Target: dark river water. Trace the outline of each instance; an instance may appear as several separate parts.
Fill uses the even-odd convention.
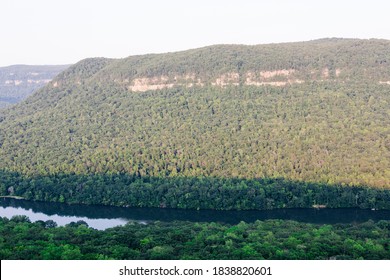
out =
[[[257,220],[279,219],[321,224],[352,223],[359,223],[371,220],[375,221],[384,220],[390,220],[390,210],[379,210],[375,211],[350,208],[336,209],[282,209],[255,211],[226,211],[204,210],[188,210],[172,209],[150,208],[127,208],[107,206],[88,205],[69,205],[61,203],[37,202],[7,198],[0,198],[0,216],[10,218],[15,215],[24,215],[29,217],[32,222],[39,220],[54,220],[59,226],[64,225],[81,220],[87,222],[89,226],[98,229],[104,229],[125,224],[130,221],[135,221],[143,223],[147,223],[151,221],[172,221],[177,220],[181,221],[202,222],[220,222],[232,224],[236,224],[242,221],[248,222],[253,222]]]

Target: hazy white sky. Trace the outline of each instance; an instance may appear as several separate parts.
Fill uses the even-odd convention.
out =
[[[0,0],[0,66],[16,64],[63,64],[74,63],[84,58],[100,56],[118,58],[135,54],[156,53],[181,50],[221,43],[252,44],[279,42],[301,41],[327,37],[370,38],[390,39],[390,0],[384,0],[289,0],[172,0],[142,0],[136,1],[124,0]]]

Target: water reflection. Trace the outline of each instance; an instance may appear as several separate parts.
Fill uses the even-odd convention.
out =
[[[44,220],[53,220],[59,225],[63,225],[81,220],[87,222],[89,226],[98,229],[103,229],[125,224],[130,221],[135,221],[146,223],[149,221],[172,221],[176,220],[198,222],[222,222],[231,224],[235,224],[241,221],[249,222],[253,222],[257,220],[280,219],[322,224],[349,223],[358,223],[370,220],[376,221],[383,220],[390,220],[390,210],[384,210],[376,211],[357,209],[322,209],[318,210],[314,209],[281,209],[257,211],[237,211],[191,210],[148,208],[128,208],[91,205],[70,205],[59,203],[36,202],[6,198],[0,198],[0,216],[10,218],[15,215],[25,215],[29,217],[31,221]]]

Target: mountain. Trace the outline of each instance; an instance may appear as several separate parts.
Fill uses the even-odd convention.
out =
[[[4,195],[18,195],[30,199],[67,202],[138,206],[227,209],[261,209],[323,205],[330,207],[351,207],[390,208],[390,123],[389,112],[390,94],[390,40],[337,39],[333,38],[305,42],[249,46],[239,45],[219,45],[173,53],[133,56],[123,59],[92,58],[81,61],[62,72],[45,87],[11,109],[0,112],[0,192]]]
[[[43,66],[37,65],[12,65],[14,66],[0,67],[0,108],[19,102],[32,94],[36,90],[41,88],[53,79],[56,75],[70,66],[71,65],[47,65]]]

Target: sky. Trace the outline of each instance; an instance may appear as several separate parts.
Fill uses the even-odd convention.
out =
[[[88,57],[101,57],[120,58],[138,54],[170,52],[218,44],[256,44],[303,41],[329,37],[359,38],[366,39],[373,38],[390,39],[390,0],[328,0],[324,1],[306,0],[171,0],[141,0],[137,1],[123,0],[0,0],[0,66],[19,64],[71,64]]]

